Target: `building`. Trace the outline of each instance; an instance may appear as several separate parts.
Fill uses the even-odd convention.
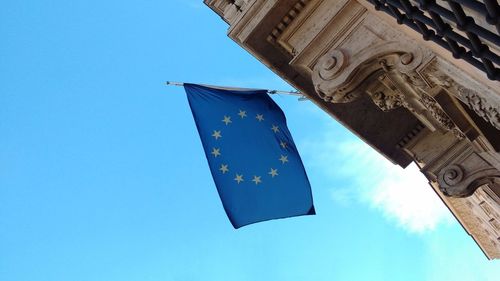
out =
[[[228,36],[305,95],[313,102],[391,161],[404,168],[412,162],[416,163],[438,195],[489,259],[500,258],[500,38],[500,7],[496,1],[486,0],[482,1],[372,0],[204,0],[206,4],[229,24]]]

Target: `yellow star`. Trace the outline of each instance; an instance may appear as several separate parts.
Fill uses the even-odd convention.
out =
[[[254,176],[252,180],[257,185],[262,182],[261,180],[261,176]]]
[[[287,156],[283,155],[282,154],[279,160],[283,163],[281,164],[286,164],[284,163],[288,162]]]
[[[224,116],[224,119],[221,121],[223,122],[227,125],[230,123],[232,123],[231,118],[230,116]]]
[[[214,157],[217,157],[221,155],[220,150],[219,148],[213,148],[212,152],[210,153],[214,155]]]
[[[222,164],[221,165],[221,166],[219,170],[224,174],[229,171],[227,163],[226,165]]]
[[[246,117],[247,116],[246,111],[240,110],[239,111],[238,115],[242,118]]]
[[[287,147],[287,143],[282,141],[281,140],[280,145],[283,149],[286,149]]]
[[[272,131],[273,129],[274,133],[277,133],[279,131],[279,127],[275,125],[273,125],[271,129]]]
[[[260,122],[264,120],[264,118],[263,114],[257,114],[256,117],[256,119]]]
[[[271,168],[271,171],[267,174],[270,174],[272,178],[273,178],[278,175],[277,171],[279,170]]]
[[[236,178],[235,176],[234,180],[237,181],[238,184],[240,184],[240,182],[244,181],[243,176],[243,175],[236,174]]]
[[[212,135],[216,140],[219,140],[217,139],[222,137],[221,135],[221,131],[217,131],[215,129]]]

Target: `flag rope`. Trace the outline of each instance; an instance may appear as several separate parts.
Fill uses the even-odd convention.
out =
[[[299,92],[300,91],[293,91],[273,90],[267,90],[268,94],[281,94],[297,96],[299,97],[299,100],[307,100],[307,97]],[[217,89],[232,90],[258,90],[256,89],[242,88],[232,87],[218,86],[202,84],[198,84],[200,85],[208,87]],[[165,84],[169,86],[184,86],[184,83],[180,82],[166,81]]]

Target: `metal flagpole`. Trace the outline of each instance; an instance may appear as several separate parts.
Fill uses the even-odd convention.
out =
[[[304,95],[297,91],[293,91],[273,90],[267,90],[268,94],[282,94],[289,95],[298,96],[300,101],[307,100],[308,98]],[[215,85],[198,84],[200,85],[212,88],[224,89],[229,90],[255,90],[257,89],[241,88],[233,87],[213,86]],[[165,84],[169,86],[184,86],[184,83],[180,82],[166,81]]]

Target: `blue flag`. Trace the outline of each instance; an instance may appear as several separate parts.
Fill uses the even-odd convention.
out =
[[[190,84],[184,84],[188,99],[216,187],[227,215],[235,228],[262,221],[295,216],[315,214],[310,185],[302,162],[286,124],[285,116],[279,107],[268,95],[266,90],[225,90]]]

